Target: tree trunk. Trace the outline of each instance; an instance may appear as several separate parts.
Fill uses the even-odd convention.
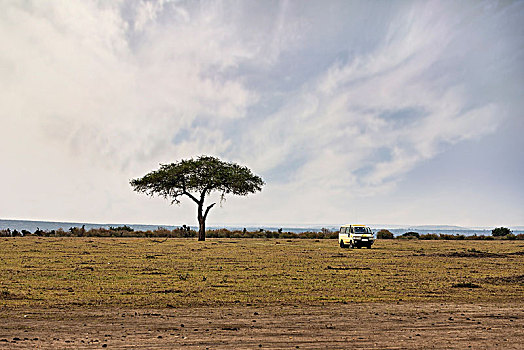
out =
[[[205,241],[205,220],[202,218],[203,219],[199,220],[199,226],[198,241]]]
[[[202,205],[199,205],[198,208],[198,218],[199,228],[198,237],[198,241],[205,241],[205,217],[202,212]]]

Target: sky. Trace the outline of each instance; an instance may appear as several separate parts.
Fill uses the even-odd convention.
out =
[[[0,0],[0,218],[13,219],[107,223],[197,225],[195,204],[186,198],[179,206],[134,192],[128,182],[166,164],[206,154],[245,165],[266,181],[262,192],[244,197],[229,197],[209,213],[207,225],[335,225],[347,223],[484,226],[524,226],[524,1],[91,1],[87,0],[37,1]]]

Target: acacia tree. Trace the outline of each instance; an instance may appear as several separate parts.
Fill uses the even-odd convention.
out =
[[[221,192],[221,201],[227,193],[242,196],[260,191],[265,183],[260,177],[252,173],[249,168],[234,163],[221,161],[217,158],[209,156],[201,156],[196,159],[182,160],[175,163],[161,165],[159,169],[151,172],[140,178],[131,180],[130,183],[134,190],[151,196],[158,195],[171,200],[171,204],[179,204],[181,197],[186,196],[197,204],[197,217],[199,225],[198,241],[205,241],[205,222],[210,210],[216,203],[205,205],[205,197],[214,191]]]

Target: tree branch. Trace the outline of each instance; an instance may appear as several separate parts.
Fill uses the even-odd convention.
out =
[[[200,203],[196,197],[195,197],[190,193],[184,190],[185,191],[181,194],[186,195],[194,201],[195,203],[200,204]]]
[[[216,203],[213,203],[207,207],[204,215],[204,220],[206,219],[208,214],[210,210]]]

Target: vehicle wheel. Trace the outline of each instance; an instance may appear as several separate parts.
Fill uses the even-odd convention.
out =
[[[361,245],[357,245],[357,248],[360,249],[361,247]]]
[[[340,244],[340,248],[346,248],[346,246],[341,239]]]
[[[367,247],[369,249],[371,249],[372,245],[370,244],[368,244]]]

